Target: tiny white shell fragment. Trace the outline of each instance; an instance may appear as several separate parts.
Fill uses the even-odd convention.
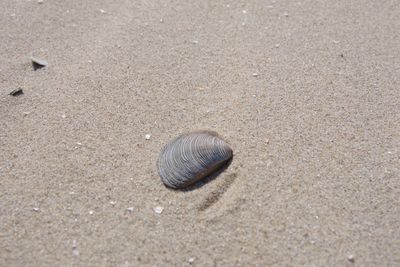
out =
[[[156,206],[158,207],[154,207],[153,210],[155,213],[160,214],[163,212],[164,208],[160,206]]]

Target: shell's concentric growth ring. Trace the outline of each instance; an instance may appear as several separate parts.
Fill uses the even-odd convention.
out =
[[[233,154],[232,150],[228,144],[219,137],[217,133],[208,131],[198,131],[181,135],[167,144],[161,152],[157,162],[157,169],[163,183],[167,186],[172,188],[179,189],[189,186],[219,170],[222,167],[232,158]]]

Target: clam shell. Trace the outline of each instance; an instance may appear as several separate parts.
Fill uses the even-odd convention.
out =
[[[157,169],[163,183],[167,186],[173,188],[183,188],[193,184],[217,171],[221,168],[231,159],[233,154],[232,150],[226,142],[219,137],[217,133],[208,131],[198,131],[181,135],[167,144],[161,152],[157,162]]]
[[[31,56],[31,59],[32,65],[34,69],[35,70],[45,67],[48,65],[48,62],[44,60]]]

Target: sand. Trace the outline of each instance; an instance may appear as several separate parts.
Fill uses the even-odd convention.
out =
[[[32,0],[2,0],[0,4],[0,260],[0,266],[369,266],[400,266],[400,6],[397,0],[282,1],[112,1],[44,0],[42,4]],[[201,129],[217,131],[234,149],[234,158],[229,168],[215,179],[194,190],[178,191],[167,189],[158,176],[155,165],[159,152],[168,141],[182,133]],[[48,67],[34,71],[30,61],[31,55],[48,62]],[[8,94],[20,86],[25,94],[15,97]]]

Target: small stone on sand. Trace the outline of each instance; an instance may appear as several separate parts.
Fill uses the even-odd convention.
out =
[[[32,65],[34,69],[35,70],[40,69],[47,66],[48,64],[48,62],[44,60],[36,58],[32,56],[31,55],[31,59]]]
[[[150,140],[151,136],[150,134],[146,134],[145,137],[146,140]]]
[[[133,207],[129,207],[128,206],[127,211],[132,212],[134,211],[134,208]]]
[[[92,211],[89,211],[90,216],[91,215],[95,212],[91,210]]]
[[[11,92],[10,93],[11,96],[18,96],[23,94],[23,89],[19,88],[17,89],[16,89]]]
[[[253,73],[252,75],[253,77],[257,77],[258,75],[258,73]]]
[[[39,210],[39,208],[38,207],[35,207],[34,206],[33,211],[38,212]]]
[[[193,263],[195,260],[195,258],[193,257],[189,258],[188,261],[189,263]]]
[[[161,214],[163,212],[164,208],[160,206],[156,206],[158,207],[153,208],[154,212],[158,214]]]
[[[100,12],[104,14],[106,13],[106,11],[102,9],[99,9]]]
[[[349,254],[347,258],[348,260],[348,261],[352,262],[356,261],[354,259],[354,255],[350,254],[350,256]]]

